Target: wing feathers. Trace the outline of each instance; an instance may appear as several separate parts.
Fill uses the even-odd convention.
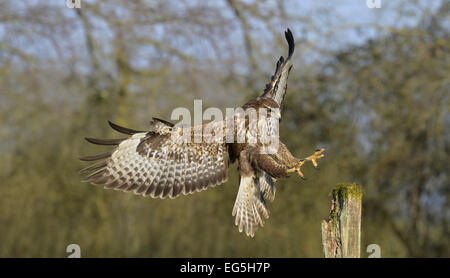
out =
[[[79,157],[80,160],[85,161],[93,161],[102,159],[107,158],[111,156],[113,151],[110,151],[96,155],[90,156]]]
[[[153,117],[151,118],[155,121],[159,121],[159,122],[164,124],[165,125],[170,126],[168,127],[173,127],[174,125],[174,124],[165,120],[159,118]]]
[[[294,52],[295,46],[294,39],[292,33],[289,28],[285,31],[285,37],[288,43],[289,50],[288,51],[288,58],[286,59],[290,59],[292,56]]]
[[[138,131],[123,128],[110,122],[112,128],[123,133],[133,135],[125,139],[100,139],[86,138],[87,141],[95,144],[116,146],[113,151],[93,156],[81,157],[80,159],[85,161],[106,160],[98,162],[81,170],[81,173],[90,173],[83,181],[122,191],[134,191],[134,193],[155,198],[174,198],[182,194],[190,194],[201,191],[226,181],[228,165],[228,146],[223,143],[219,144],[195,143],[176,143],[171,140],[170,132],[171,124],[155,117],[151,127],[155,130],[145,133],[134,133]]]
[[[123,127],[113,123],[110,121],[108,121],[108,122],[111,127],[112,128],[117,131],[124,134],[131,135],[138,133],[142,133],[145,131],[139,131]]]
[[[86,136],[85,140],[93,144],[102,145],[118,145],[125,140],[126,140],[126,138],[120,139],[101,139],[87,138]]]
[[[106,172],[105,168],[103,168],[101,169],[96,171],[87,176],[81,181],[86,182],[94,181],[95,179],[103,177]]]
[[[281,104],[284,99],[287,87],[287,80],[292,66],[290,61],[294,51],[295,47],[294,39],[291,31],[288,28],[285,32],[285,37],[289,48],[288,52],[288,56],[286,60],[281,56],[277,63],[275,72],[271,78],[271,82],[267,84],[261,97],[271,98],[277,102],[281,108]]]
[[[275,185],[276,179],[271,177],[269,174],[263,172],[263,173],[259,175],[257,181],[259,185],[263,199],[271,202],[274,200],[276,191]]]
[[[105,167],[106,167],[107,163],[106,159],[105,161],[101,161],[94,164],[79,171],[79,173],[83,173],[90,172],[90,171]]]
[[[262,196],[258,184],[253,176],[242,176],[240,179],[240,186],[233,210],[232,215],[235,216],[235,225],[238,226],[239,232],[243,232],[244,228],[247,236],[253,237],[259,226],[263,226],[264,222],[263,218],[269,218],[269,212]]]

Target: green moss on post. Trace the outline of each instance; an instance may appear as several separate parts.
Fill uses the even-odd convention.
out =
[[[360,257],[360,245],[361,223],[361,212],[362,190],[360,186],[354,183],[343,183],[335,186],[332,192],[332,202],[330,214],[328,220],[322,220],[322,240],[325,256],[328,258],[351,258]]]
[[[362,198],[363,193],[361,187],[355,183],[339,183],[341,184],[337,184],[333,190],[333,194],[337,195],[342,194],[347,199],[348,195],[352,195],[352,197],[358,200],[361,200]]]

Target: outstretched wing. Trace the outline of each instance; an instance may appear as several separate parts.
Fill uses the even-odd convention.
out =
[[[240,185],[237,197],[234,206],[232,214],[235,218],[235,225],[238,226],[239,232],[245,231],[246,235],[253,237],[258,228],[264,226],[264,219],[269,218],[269,211],[266,204],[266,200],[272,201],[275,193],[273,185],[274,179],[264,172],[260,172],[256,178],[251,176],[246,177],[241,175],[240,180]]]
[[[271,82],[267,84],[263,93],[261,96],[262,97],[270,98],[277,102],[281,110],[281,105],[286,93],[288,76],[290,71],[292,67],[291,58],[295,47],[293,35],[289,29],[285,32],[285,37],[288,43],[289,48],[288,55],[286,60],[281,56],[276,65],[276,69],[274,74],[271,78]]]
[[[113,150],[102,154],[79,158],[85,161],[92,161],[105,159],[79,171],[83,173],[91,172],[83,181],[110,188],[126,191],[132,191],[138,194],[155,198],[176,197],[181,193],[185,194],[191,194],[225,182],[227,178],[227,170],[229,165],[228,146],[222,143],[182,143],[172,141],[171,134],[173,125],[163,120],[154,118],[150,126],[150,131],[144,132],[129,129],[110,123],[111,127],[119,132],[131,135],[129,138],[121,139],[104,140],[85,138],[91,143],[103,145],[113,145],[118,146]]]

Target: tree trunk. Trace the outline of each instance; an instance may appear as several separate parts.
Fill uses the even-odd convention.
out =
[[[326,259],[327,258],[359,258],[360,256],[361,213],[361,208],[362,190],[360,186],[356,184],[338,184],[332,192],[332,201],[330,214],[328,220],[322,220],[322,242]]]

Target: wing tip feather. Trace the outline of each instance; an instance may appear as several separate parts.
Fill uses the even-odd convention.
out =
[[[143,131],[135,130],[118,125],[109,120],[108,119],[108,123],[112,129],[121,133],[129,135],[133,135],[137,133],[141,133],[145,131]]]
[[[84,139],[90,143],[98,145],[118,145],[122,142],[128,138],[112,139],[98,139],[94,138],[86,137]]]
[[[287,30],[285,32],[285,37],[288,43],[289,48],[288,53],[288,59],[293,55],[295,48],[295,43],[293,35],[290,29],[288,27]]]

